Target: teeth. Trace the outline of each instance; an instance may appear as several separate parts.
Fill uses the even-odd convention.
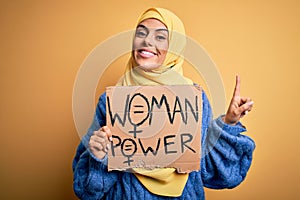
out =
[[[153,53],[146,51],[142,51],[140,52],[146,55],[155,55]]]

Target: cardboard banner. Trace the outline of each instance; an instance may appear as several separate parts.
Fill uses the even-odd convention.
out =
[[[176,168],[179,173],[184,173],[200,169],[201,145],[202,102],[202,90],[193,86],[189,86],[122,86],[108,87],[106,90],[106,110],[107,126],[111,129],[113,141],[110,149],[108,153],[108,170],[127,170],[133,168],[145,168],[149,169],[158,168],[171,167]]]

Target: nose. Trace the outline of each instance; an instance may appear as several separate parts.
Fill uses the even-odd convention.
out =
[[[144,41],[147,46],[153,46],[154,44],[154,36],[152,34],[148,34],[147,37],[146,36]]]

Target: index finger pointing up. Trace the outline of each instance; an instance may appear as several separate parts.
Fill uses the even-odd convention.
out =
[[[232,95],[236,96],[240,96],[240,79],[239,75],[236,75],[236,83],[234,91],[234,94]]]

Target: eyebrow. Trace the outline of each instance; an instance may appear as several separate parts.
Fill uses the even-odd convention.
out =
[[[149,28],[141,24],[140,24],[136,27],[139,28],[143,28],[147,30],[148,32]],[[162,28],[154,30],[158,32],[160,31],[164,31],[168,32],[168,30],[164,28]]]

